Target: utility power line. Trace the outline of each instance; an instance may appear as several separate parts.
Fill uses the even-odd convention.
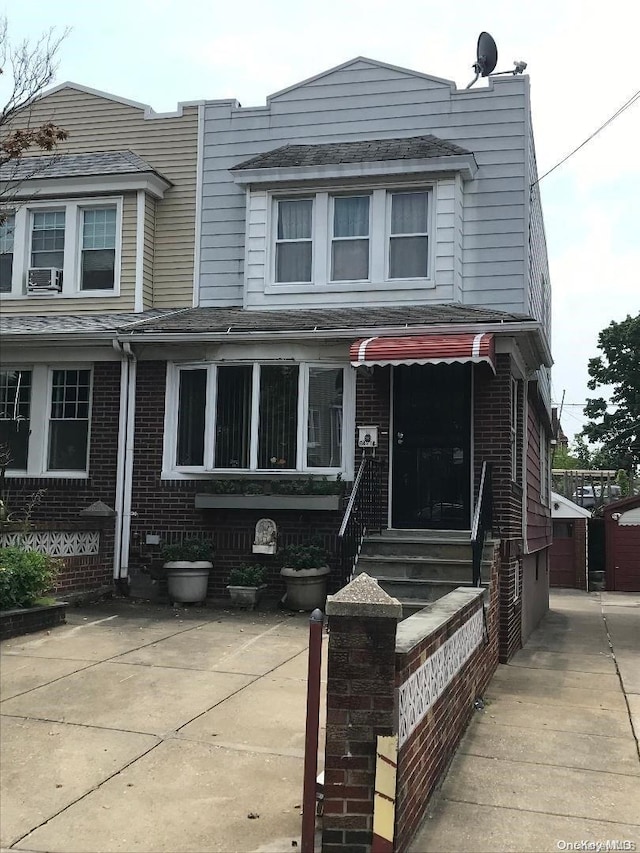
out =
[[[562,165],[597,135],[637,101],[640,99],[640,89],[635,94],[630,97],[619,109],[579,145],[530,185],[532,189],[537,183],[538,184],[546,177]]]

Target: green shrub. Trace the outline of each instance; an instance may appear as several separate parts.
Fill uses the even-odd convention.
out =
[[[25,550],[18,547],[13,546],[0,549],[0,610],[11,609],[21,607],[29,607],[51,589],[55,578],[61,566],[61,562],[39,551]]]
[[[328,556],[327,552],[322,546],[312,543],[286,547],[281,553],[281,560],[284,567],[296,569],[301,569],[320,568],[327,565]]]
[[[165,562],[184,561],[196,562],[199,561],[213,561],[214,549],[214,544],[210,541],[192,538],[187,539],[180,543],[165,545],[161,551],[161,557]]]
[[[239,567],[232,569],[230,573],[228,582],[230,586],[235,586],[258,587],[264,583],[266,575],[266,568],[258,564],[244,564]]]

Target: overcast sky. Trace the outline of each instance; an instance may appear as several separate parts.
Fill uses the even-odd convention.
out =
[[[319,5],[290,0],[222,2],[206,0],[112,0],[108,3],[36,0],[21,4],[14,0],[5,7],[13,37],[33,37],[50,26],[73,28],[62,48],[57,82],[70,80],[151,105],[156,111],[173,109],[178,101],[234,97],[245,106],[262,105],[267,95],[360,54],[451,80],[463,87],[470,81],[478,32],[491,31],[499,48],[498,70],[510,69],[514,60],[526,60],[531,78],[534,129],[540,175],[579,144],[640,88],[638,49],[640,6],[636,0],[543,0],[527,4],[497,0],[490,4],[461,0],[449,4],[424,0],[325,0]],[[554,401],[566,390],[563,426],[569,436],[581,429],[582,406],[587,395],[587,359],[597,354],[597,334],[605,325],[640,311],[640,105],[639,101],[541,184],[553,290]]]

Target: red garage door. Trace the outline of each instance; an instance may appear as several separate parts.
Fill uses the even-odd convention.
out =
[[[633,498],[608,506],[606,513],[607,589],[619,591],[640,592],[640,498]]]

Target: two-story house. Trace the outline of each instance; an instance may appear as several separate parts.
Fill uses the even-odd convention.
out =
[[[526,77],[496,78],[485,88],[459,91],[451,82],[361,57],[268,97],[265,107],[245,108],[230,100],[204,103],[196,308],[126,329],[119,339],[137,353],[138,401],[135,434],[146,438],[136,445],[132,487],[132,539],[143,553],[147,535],[165,537],[189,531],[214,534],[219,548],[213,588],[222,593],[227,567],[250,559],[256,521],[266,515],[277,523],[281,545],[319,536],[335,554],[345,503],[320,510],[305,493],[339,478],[351,489],[365,456],[375,455],[379,475],[373,512],[382,531],[366,562],[363,550],[356,572],[364,568],[400,597],[426,600],[446,590],[414,569],[448,538],[469,540],[485,461],[491,464],[494,533],[501,541],[502,658],[508,658],[546,610],[548,591],[550,291]],[[292,491],[301,497],[293,510],[287,508]]]
[[[21,404],[31,421],[26,462],[14,473],[30,486],[49,476],[49,501],[104,499],[117,509],[114,578],[135,578],[157,555],[157,542],[201,534],[215,538],[217,554],[210,590],[222,594],[229,567],[251,560],[257,522],[266,516],[277,524],[279,546],[319,537],[334,556],[333,588],[344,580],[337,561],[349,494],[368,530],[354,571],[366,570],[400,598],[424,602],[471,577],[471,558],[446,550],[467,543],[489,480],[493,487],[492,535],[500,540],[501,656],[507,660],[546,609],[548,586],[550,397],[550,289],[526,77],[493,77],[485,88],[459,90],[449,81],[359,57],[268,97],[265,107],[245,108],[230,100],[182,107],[175,116],[154,116],[147,109],[80,89],[61,87],[36,104],[49,117],[57,100],[77,102],[79,110],[55,115],[71,136],[50,168],[68,172],[23,212],[17,211],[14,244],[21,247],[3,304],[18,315],[6,342],[14,362],[6,380],[5,422],[14,423]],[[128,173],[84,185],[71,171],[78,156],[98,155]],[[51,268],[52,296],[29,291],[30,269]],[[280,583],[276,557],[259,557],[271,568],[271,586]],[[436,555],[440,568],[437,581],[427,570]],[[106,466],[112,487],[98,489]],[[375,468],[375,488],[362,495]]]
[[[116,338],[116,326],[130,327],[152,317],[192,305],[196,227],[196,178],[199,105],[183,104],[172,114],[157,114],[149,107],[67,82],[42,95],[17,117],[16,127],[53,121],[69,133],[53,155],[34,151],[16,163],[9,161],[0,171],[3,207],[0,228],[0,305],[2,313],[2,366],[0,370],[0,441],[10,448],[5,483],[9,494],[8,509],[17,513],[33,493],[45,489],[33,517],[62,523],[78,519],[80,512],[99,500],[116,512],[115,541],[106,542],[100,580],[118,573],[122,549],[128,554],[126,472],[131,463],[131,437],[127,417],[135,396],[135,358]],[[95,585],[96,578],[86,576],[80,585]]]

